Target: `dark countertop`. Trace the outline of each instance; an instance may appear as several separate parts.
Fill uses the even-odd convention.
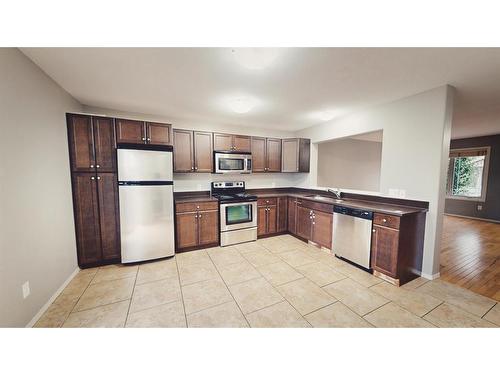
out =
[[[270,189],[269,193],[264,189],[259,189],[252,192],[250,188],[249,193],[256,195],[259,198],[267,198],[285,196],[307,200],[315,202],[335,205],[358,209],[366,210],[389,215],[400,216],[422,212],[426,212],[427,208],[422,208],[374,201],[370,201],[362,199],[344,198],[338,200],[334,198],[328,197],[328,194],[321,194],[321,192],[299,192],[287,191],[283,189],[277,191]],[[189,192],[185,193],[179,192],[175,194],[175,203],[196,202],[217,201],[217,199],[211,197],[209,192]],[[325,198],[315,198],[310,195],[319,195]]]

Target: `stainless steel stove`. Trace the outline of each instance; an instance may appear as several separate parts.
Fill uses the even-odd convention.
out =
[[[249,194],[245,192],[245,183],[242,181],[234,181],[232,182],[212,182],[211,187],[211,194],[219,200],[220,222],[220,238],[221,246],[226,246],[244,242],[254,241],[257,240],[257,197]]]

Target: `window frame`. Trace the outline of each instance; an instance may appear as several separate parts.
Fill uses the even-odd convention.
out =
[[[449,158],[447,176],[446,199],[452,199],[456,200],[469,201],[484,202],[486,201],[489,167],[490,156],[491,150],[491,146],[480,146],[476,147],[451,149],[450,150],[450,154],[453,152],[477,151],[481,150],[485,150],[486,152],[482,178],[481,195],[480,197],[471,197],[456,195],[452,195],[452,186],[453,180],[454,168],[451,168],[451,164],[450,155]]]

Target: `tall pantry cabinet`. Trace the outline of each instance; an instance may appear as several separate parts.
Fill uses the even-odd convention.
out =
[[[73,197],[73,204],[77,245],[78,263],[81,268],[99,265],[120,262],[120,246],[117,171],[114,122],[113,118],[99,117],[77,114],[67,114],[67,123]]]

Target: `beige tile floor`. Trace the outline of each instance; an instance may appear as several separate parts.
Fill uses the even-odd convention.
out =
[[[429,281],[419,278],[400,288],[395,287],[323,251],[300,241],[289,235],[285,235],[223,248],[219,247],[179,254],[170,259],[130,266],[114,265],[80,271],[49,308],[37,323],[35,327],[495,327],[500,325],[500,303],[440,280]]]

